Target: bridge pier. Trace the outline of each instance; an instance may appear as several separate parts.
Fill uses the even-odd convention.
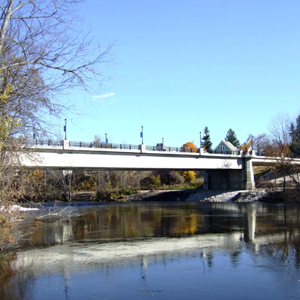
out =
[[[252,161],[252,157],[246,156],[244,158],[244,167],[242,171],[244,172],[244,189],[247,190],[255,189],[255,184],[253,168]]]
[[[250,190],[255,188],[254,174],[253,171],[251,157],[243,157],[243,169],[239,170],[231,169],[224,169],[210,170],[205,172],[204,179],[203,189],[220,189],[224,190],[231,189]]]

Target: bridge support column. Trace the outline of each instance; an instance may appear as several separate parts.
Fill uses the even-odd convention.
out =
[[[247,190],[254,189],[255,187],[254,173],[253,170],[252,161],[251,157],[244,156],[244,166],[243,170],[244,172],[244,187],[243,189]]]
[[[250,190],[255,188],[254,175],[252,166],[252,162],[250,156],[249,158],[245,157],[244,162],[243,169],[239,170],[226,169],[214,170],[207,171],[204,176],[204,180],[203,189],[220,189],[224,190],[231,189]]]

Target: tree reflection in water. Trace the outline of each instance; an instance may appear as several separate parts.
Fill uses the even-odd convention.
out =
[[[195,277],[204,282],[214,275],[214,282],[224,288],[232,287],[232,294],[235,288],[231,280],[241,281],[241,284],[247,285],[246,280],[259,280],[263,282],[272,278],[281,282],[283,274],[290,288],[289,293],[300,298],[298,288],[300,255],[299,218],[299,206],[224,203],[220,204],[169,204],[142,204],[89,206],[78,208],[78,216],[41,222],[37,222],[23,226],[23,236],[16,252],[7,251],[1,254],[0,267],[1,274],[0,291],[5,299],[14,299],[31,298],[30,295],[40,295],[47,290],[52,297],[78,299],[83,295],[74,296],[75,286],[85,284],[86,288],[95,289],[101,294],[100,288],[112,294],[112,298],[122,298],[125,281],[136,292],[137,298],[154,291],[153,286],[159,286],[164,296],[171,296],[163,292],[170,288],[186,293],[193,291],[199,296],[199,284],[193,284]],[[285,295],[286,291],[275,289],[275,295]],[[207,281],[207,287],[201,286],[202,290],[209,294]],[[167,279],[162,276],[173,278],[173,284]],[[179,284],[178,280],[183,281],[186,286]],[[265,293],[270,292],[267,288]]]

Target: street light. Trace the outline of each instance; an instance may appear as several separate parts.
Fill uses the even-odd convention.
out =
[[[108,142],[107,133],[105,133],[105,142],[107,145]]]
[[[142,144],[144,144],[143,137],[143,126],[141,126],[141,131],[140,136],[142,139]]]
[[[164,138],[162,138],[162,144],[164,144]]]
[[[200,149],[202,145],[201,133],[200,131]]]
[[[33,140],[35,140],[36,136],[35,131],[35,127],[33,125]]]
[[[65,136],[65,140],[67,140],[67,119],[65,119],[65,124],[64,128]]]

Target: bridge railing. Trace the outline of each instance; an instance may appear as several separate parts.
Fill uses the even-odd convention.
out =
[[[214,150],[211,150],[207,151],[208,153],[213,154],[222,154],[227,155],[225,154],[230,155],[240,155],[240,151],[228,151],[230,150],[226,151]]]
[[[108,143],[94,142],[68,141],[70,147],[96,148],[103,149],[114,149],[119,150],[117,149],[126,150],[141,150],[141,145],[127,144]],[[158,144],[155,146],[145,145],[145,150],[148,151],[171,152],[199,153],[199,149],[194,149],[187,147],[169,147],[163,144]],[[64,140],[34,140],[33,143],[34,145],[47,146],[64,146]],[[210,151],[205,150],[204,153],[214,154],[233,155],[241,155],[240,151],[232,151],[208,150]],[[257,153],[256,151],[255,156],[263,156],[264,154],[263,152]],[[248,154],[253,154],[250,150]]]
[[[72,147],[98,148],[109,149],[113,149],[136,150],[140,150],[142,145],[126,144],[109,143],[89,142],[73,141],[69,141],[69,146]],[[158,144],[159,145],[153,146],[147,145],[145,146],[147,151],[155,151],[176,152],[199,153],[199,149],[194,149],[187,147],[169,147]],[[33,143],[34,145],[47,146],[63,146],[64,144],[64,140],[34,140]]]
[[[265,156],[265,153],[262,151],[256,151],[255,154],[257,156]]]
[[[193,149],[185,147],[171,147],[158,145],[154,146],[146,145],[146,150],[148,151],[152,151],[169,152],[180,152],[195,153],[199,153],[199,149]]]
[[[37,139],[33,141],[34,146],[35,145],[46,146],[63,146],[63,140],[37,140]]]
[[[90,142],[91,143],[82,142],[70,141],[70,147],[84,147],[93,148],[112,149],[116,149],[135,150],[139,150],[139,145],[126,144],[108,143]]]

